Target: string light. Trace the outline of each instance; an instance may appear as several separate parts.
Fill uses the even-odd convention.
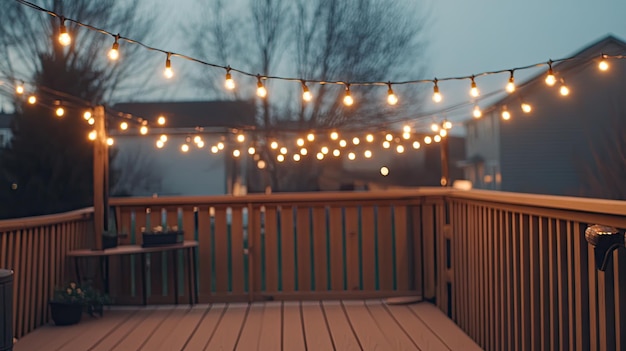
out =
[[[418,141],[414,141],[412,145],[414,149],[419,149],[421,145],[420,144]]]
[[[55,113],[57,117],[63,117],[65,113],[64,107],[60,106],[56,108]]]
[[[370,158],[372,157],[372,151],[368,150],[365,150],[364,153],[364,157],[369,159]]]
[[[442,137],[446,137],[447,135],[448,134],[446,129],[441,129],[439,133],[440,136]]]
[[[354,137],[352,140],[353,144],[355,145],[359,145],[360,143],[360,139],[358,137]]]
[[[36,103],[37,101],[37,99],[35,95],[30,95],[28,98],[28,103],[32,105]]]
[[[182,144],[181,147],[181,151],[185,153],[189,151],[189,145],[187,144]]]
[[[308,154],[308,150],[305,148],[301,148],[300,150],[300,154],[303,155],[303,156]]]
[[[296,144],[301,147],[301,146],[305,145],[303,144],[305,143],[303,138],[298,138]]]
[[[302,88],[303,92],[302,97],[305,102],[308,102],[312,100],[312,95],[304,80],[302,82]]]
[[[440,135],[435,135],[433,139],[436,143],[439,143],[442,139]]]
[[[218,142],[217,146],[218,150],[223,150],[225,146],[223,142]]]
[[[366,137],[366,141],[370,143],[374,141],[374,136],[372,134],[368,134]]]
[[[431,130],[434,132],[438,132],[440,128],[438,124],[436,123],[432,123],[431,126]]]
[[[324,154],[320,152],[319,151],[316,155],[316,158],[319,160],[323,160],[324,158]]]
[[[199,136],[194,136],[194,140],[193,138],[194,143],[196,143],[196,144],[202,141],[201,137]]]
[[[218,153],[219,151],[218,147],[214,145],[214,146],[211,147],[211,152],[214,154]]]
[[[348,159],[351,160],[355,160],[356,158],[356,154],[354,152],[350,152],[348,155]]]
[[[266,166],[266,164],[264,160],[259,160],[257,163],[257,167],[260,169],[264,169]]]
[[[315,139],[315,135],[313,133],[309,133],[307,136],[307,140],[310,142],[313,142]]]
[[[63,46],[67,46],[71,44],[72,39],[67,30],[67,28],[65,24],[65,18],[61,16],[60,19],[59,37],[58,38],[59,43]]]
[[[510,76],[508,82],[506,86],[506,91],[509,93],[513,93],[516,89],[516,87],[514,81],[514,71],[512,70],[510,70]]]
[[[424,139],[424,142],[427,144],[431,144],[432,142],[432,138],[430,136],[426,136]]]
[[[392,141],[393,139],[393,135],[388,133],[387,135],[386,133],[385,140],[388,141]]]
[[[88,120],[88,124],[90,125],[94,125],[95,123],[95,119],[93,118],[89,118]]]
[[[320,151],[321,151],[321,153],[325,155],[329,153],[329,148],[325,146],[323,146]]]
[[[501,111],[501,116],[503,120],[510,120],[511,116],[511,115],[506,106],[504,106],[502,112]]]
[[[562,96],[568,96],[570,92],[570,90],[566,84],[565,83],[563,79],[561,79],[561,86],[559,91]]]
[[[165,143],[161,140],[157,140],[156,143],[156,147],[160,149],[164,147]]]
[[[301,158],[300,154],[297,154],[297,153],[293,155],[293,159],[295,162],[299,162],[301,159]]]
[[[473,111],[473,117],[476,118],[481,118],[482,116],[482,112],[479,106],[477,105],[475,105]]]
[[[108,146],[110,146],[114,145],[114,139],[110,137],[108,137],[106,142]]]
[[[202,148],[206,145],[205,144],[203,140],[199,140],[196,144],[196,145],[198,148]]]
[[[126,130],[128,129],[128,123],[126,122],[121,122],[120,125],[120,129],[125,131]]]
[[[95,130],[92,130],[88,135],[88,139],[93,141],[96,140],[97,136],[97,134]]]
[[[532,106],[530,104],[526,103],[522,103],[521,106],[522,111],[525,113],[530,113],[532,110]]]
[[[607,71],[609,69],[609,65],[607,61],[606,62],[607,55],[603,54],[601,55],[601,59],[598,65],[599,70],[603,71]]]
[[[267,95],[267,91],[261,79],[262,79],[260,75],[257,75],[257,91],[256,93],[258,97],[265,98]]]
[[[276,150],[278,147],[278,142],[274,141],[272,141],[270,145],[270,148]]]
[[[256,149],[255,148],[251,146],[251,147],[248,148],[248,154],[250,155],[254,155],[256,153]]]
[[[339,143],[340,147],[342,147],[342,148],[347,146],[347,141],[342,139]]]
[[[471,82],[470,95],[473,97],[478,97],[480,94],[475,81],[475,76],[471,76]]]
[[[333,152],[333,156],[338,157],[339,157],[341,153],[339,149],[334,149]]]
[[[442,124],[442,127],[445,129],[451,129],[452,127],[452,122],[448,121],[449,120],[444,120]]]
[[[145,126],[141,126],[140,129],[140,134],[145,135],[148,133],[148,127],[144,125]]]
[[[174,76],[174,73],[171,67],[171,59],[170,61],[171,52],[170,54],[169,52],[165,54],[167,55],[166,60],[165,66],[164,73],[165,78],[170,79]]]
[[[229,65],[226,69],[225,84],[225,88],[229,90],[231,90],[235,89],[236,86],[234,80],[233,80],[230,72],[231,70],[230,66]]]
[[[157,124],[162,126],[165,125],[166,121],[166,118],[163,116],[159,116],[157,120]]]
[[[113,38],[115,38],[111,50],[109,50],[108,55],[109,59],[113,61],[115,61],[119,59],[119,42],[120,35],[118,34]]]
[[[345,93],[343,100],[344,105],[349,106],[353,105],[354,100],[353,99],[351,95],[350,89],[350,85],[348,84],[346,84]]]
[[[404,153],[405,150],[403,145],[397,145],[396,149],[397,153]]]
[[[24,87],[24,83],[22,81],[21,83],[17,83],[15,88],[16,94],[20,95],[24,93],[25,89]]]
[[[402,135],[403,139],[410,139],[411,137],[411,133],[407,132],[404,132]]]
[[[280,153],[284,155],[287,154],[288,150],[286,147],[281,147],[280,152]]]
[[[284,162],[285,158],[286,157],[282,154],[278,154],[280,155],[277,155],[277,161],[280,162]]]
[[[389,82],[388,85],[388,94],[387,101],[389,105],[396,105],[398,101],[398,99],[393,90],[391,86],[391,82]]]
[[[390,175],[389,174],[389,169],[387,167],[383,166],[384,167],[381,167],[380,171],[381,175],[386,176]]]
[[[245,140],[245,135],[243,134],[238,134],[237,136],[237,140],[239,143],[243,143]]]
[[[433,82],[434,82],[433,93],[432,100],[437,103],[441,102],[443,98],[439,90],[438,84],[438,80],[435,78]]]
[[[336,140],[340,137],[339,136],[338,132],[334,131],[332,133],[331,131],[330,137],[332,140]]]
[[[86,120],[90,120],[92,118],[92,114],[91,111],[85,111],[83,115],[83,118]]]
[[[556,78],[555,78],[552,66],[552,61],[551,59],[548,63],[549,67],[548,72],[545,79],[545,83],[549,86],[553,86],[556,82]]]
[[[164,134],[161,135],[159,140],[160,140],[165,143],[166,141],[167,143],[168,137],[168,136]]]
[[[389,141],[385,140],[382,145],[384,146],[382,147],[386,149],[390,148],[391,145]]]
[[[237,158],[240,157],[241,153],[242,152],[238,149],[234,149],[236,150],[233,150],[232,155],[233,153],[233,156]]]

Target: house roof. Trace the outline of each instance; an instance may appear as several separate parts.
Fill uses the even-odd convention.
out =
[[[11,122],[14,116],[13,114],[9,114],[4,112],[5,111],[0,111],[0,129],[9,129],[11,126]]]
[[[254,102],[250,101],[190,101],[186,102],[145,102],[119,103],[113,106],[114,110],[124,113],[128,113],[146,119],[150,123],[156,123],[158,116],[162,115],[167,118],[167,127],[172,128],[219,127],[249,127],[254,126],[255,120],[256,108]]]
[[[591,60],[599,59],[602,54],[611,55],[626,55],[626,42],[612,35],[607,36],[587,46],[570,56],[572,60],[563,61],[552,65],[555,74],[563,73],[576,68],[587,63]],[[491,104],[483,109],[483,113],[487,112],[498,106],[506,105],[509,101],[517,101],[519,98],[517,94],[521,91],[527,94],[538,86],[543,86],[545,76],[547,69],[546,65],[546,69],[520,84],[517,84],[517,89],[515,94],[507,95]],[[470,124],[477,123],[478,119],[470,118],[465,123],[466,125]]]

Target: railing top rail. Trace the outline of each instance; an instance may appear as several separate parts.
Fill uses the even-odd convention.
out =
[[[76,210],[58,214],[35,216],[4,220],[0,220],[0,232],[22,229],[37,227],[78,220],[85,220],[90,219],[93,215],[93,207],[90,207],[82,209]]]

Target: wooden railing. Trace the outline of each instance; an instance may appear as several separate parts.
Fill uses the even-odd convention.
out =
[[[443,211],[443,191],[439,189],[374,192],[314,193],[204,197],[118,198],[111,200],[111,205],[116,207],[118,230],[128,233],[125,243],[141,243],[141,227],[149,228],[159,225],[179,226],[184,231],[185,239],[199,241],[199,301],[333,298],[391,296],[396,295],[426,295],[434,298],[434,269],[424,271],[424,267],[433,267],[436,214]],[[139,265],[137,258],[130,257],[113,264],[111,270],[116,278],[112,283],[113,294],[130,297],[129,302],[136,302],[141,295],[136,284]],[[172,301],[172,282],[168,259],[164,254],[150,257],[149,292],[151,301]],[[182,280],[183,274],[179,274],[179,292],[187,286]],[[428,247],[428,255],[422,256],[423,247]]]
[[[594,249],[585,241],[584,232],[588,225],[601,224],[617,227],[623,235],[626,228],[626,202],[481,191],[452,192],[447,199],[448,215],[442,232],[437,234],[437,305],[484,348],[490,350],[626,350],[626,253],[614,251],[610,267],[604,272],[595,269]]]
[[[52,297],[53,289],[65,283],[64,279],[69,276],[66,271],[66,262],[65,253],[70,250],[85,246],[85,240],[92,231],[93,224],[92,219],[93,209],[90,208],[61,214],[0,221],[0,268],[10,269],[14,271],[13,292],[13,331],[15,336],[19,338],[49,320],[48,300]]]

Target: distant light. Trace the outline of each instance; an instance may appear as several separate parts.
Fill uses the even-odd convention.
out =
[[[389,169],[387,167],[383,166],[384,167],[381,167],[380,171],[381,175],[386,176],[389,174]]]
[[[407,132],[404,132],[402,135],[403,139],[410,139],[411,137],[411,133]]]
[[[296,144],[299,146],[303,146],[304,144],[304,139],[302,138],[298,138]]]
[[[420,144],[418,141],[414,141],[412,145],[414,149],[419,149],[421,145]]]
[[[245,136],[243,134],[239,134],[238,136],[237,134],[237,141],[240,142],[240,143],[245,141]]]
[[[522,111],[525,113],[530,113],[532,110],[532,106],[530,104],[526,103],[522,103],[521,106]]]
[[[325,155],[329,153],[329,148],[325,146],[321,148],[321,153]]]
[[[318,160],[322,160],[324,158],[324,154],[320,152],[318,152],[316,156]]]
[[[426,136],[424,139],[424,142],[427,144],[431,144],[432,142],[432,138],[430,136]]]
[[[560,88],[560,94],[563,96],[568,96],[570,92],[570,90],[564,83]]]
[[[141,126],[140,129],[140,134],[145,135],[148,133],[148,129],[147,126]]]
[[[503,120],[509,120],[511,117],[511,115],[509,111],[507,110],[503,110],[501,115]]]
[[[108,137],[106,143],[107,141],[107,145],[109,146],[112,146],[114,143],[114,139],[110,137]]]
[[[390,144],[391,145],[389,141],[384,141],[382,145],[384,146],[382,147],[386,149],[390,148]]]
[[[434,139],[435,142],[439,143],[442,139],[440,135],[435,135],[433,139]]]
[[[167,142],[168,138],[168,136],[164,134],[163,133],[160,137],[160,140],[163,142]]]
[[[187,144],[182,144],[181,147],[181,151],[186,153],[187,152],[189,151],[189,145]]]
[[[214,154],[216,154],[219,150],[217,146],[212,146],[211,148],[211,152]]]
[[[225,146],[224,143],[220,142],[217,144],[217,148],[220,150],[223,150]]]
[[[366,137],[366,141],[371,143],[372,142],[374,141],[374,136],[372,134],[368,134]]]
[[[288,150],[286,147],[281,147],[280,149],[280,153],[284,155],[287,154]]]
[[[396,149],[397,153],[404,153],[405,150],[403,145],[397,145]]]
[[[156,147],[159,148],[159,149],[164,147],[165,143],[161,140],[157,140],[156,143]]]
[[[237,149],[234,149],[232,153],[234,157],[240,157],[241,153],[241,151]]]
[[[364,157],[367,158],[371,158],[372,156],[372,152],[370,150],[366,150],[364,153]]]
[[[274,141],[272,141],[270,145],[270,148],[276,150],[278,147],[278,142]]]
[[[340,147],[346,147],[347,145],[347,141],[342,139],[339,143]]]
[[[56,114],[56,116],[60,117],[64,116],[65,112],[66,111],[62,108],[64,107],[58,107],[55,112]]]
[[[30,95],[28,99],[28,103],[31,104],[31,105],[36,103],[37,99],[35,95]]]
[[[333,152],[333,156],[338,157],[339,157],[341,153],[339,149],[334,149]]]
[[[249,147],[248,150],[248,154],[253,155],[257,152],[256,151],[254,147]]]
[[[89,140],[96,140],[97,136],[97,134],[95,130],[93,131],[91,131],[88,135]]]
[[[311,142],[315,140],[315,135],[313,133],[309,133],[307,136],[307,140]]]
[[[391,134],[386,134],[385,139],[388,141],[392,141],[393,139],[393,135]]]
[[[303,156],[308,154],[308,150],[305,148],[301,148],[300,150],[300,154],[303,155]]]
[[[354,145],[359,145],[360,143],[360,139],[358,137],[354,137],[352,141]]]
[[[607,71],[609,69],[609,65],[605,58],[604,59],[604,54],[603,57],[598,66],[601,71]]]
[[[89,118],[88,123],[90,125],[94,125],[95,123],[95,119],[93,118]]]
[[[160,125],[164,125],[166,122],[166,120],[164,116],[159,116],[157,120],[157,124]]]
[[[293,156],[293,160],[297,162],[301,160],[301,158],[300,154],[294,154]]]
[[[482,111],[481,111],[479,106],[477,105],[476,105],[473,110],[473,116],[474,118],[478,118],[482,117]]]
[[[86,120],[88,120],[92,118],[92,113],[90,111],[86,111],[85,113],[84,111],[83,118]]]
[[[278,156],[277,154],[277,161],[280,162],[284,162],[285,160],[285,156],[283,154],[279,154]]]
[[[334,133],[333,131],[330,135],[330,138],[333,140],[337,140],[339,136],[339,134],[338,133],[334,131]]]
[[[432,125],[431,123],[431,130],[434,132],[438,132],[440,128],[438,124],[437,123],[433,123]]]
[[[257,164],[257,167],[260,169],[264,169],[266,166],[266,164],[264,160],[259,160]]]
[[[350,152],[348,155],[349,160],[355,160],[356,156],[354,152]]]

